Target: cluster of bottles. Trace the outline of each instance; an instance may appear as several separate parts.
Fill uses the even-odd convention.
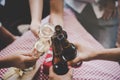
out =
[[[74,44],[70,43],[67,39],[67,35],[66,31],[64,31],[60,25],[56,25],[58,26],[55,26],[55,30],[54,34],[51,38],[52,44],[53,54],[53,58],[52,63],[54,72],[59,75],[62,75],[67,73],[69,69],[67,63],[69,61],[73,59],[77,56],[77,49]],[[80,64],[78,65],[81,65],[81,61]]]

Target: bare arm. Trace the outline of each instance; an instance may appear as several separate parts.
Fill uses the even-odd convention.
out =
[[[37,36],[38,34],[40,24],[42,16],[43,6],[43,0],[29,0],[30,5],[31,17],[31,24],[30,28],[33,33]]]
[[[0,58],[0,68],[6,68],[11,67],[15,67],[23,69],[28,68],[34,65],[36,62],[38,58],[39,57],[32,56],[31,54],[27,54],[23,53],[22,54],[20,53],[16,53],[16,54],[3,57]]]
[[[115,0],[99,0],[99,3],[98,1],[100,8],[100,10],[104,10],[104,12],[102,18],[105,19],[109,19],[113,17],[115,17],[116,13],[116,11]]]
[[[109,60],[114,61],[120,61],[120,48],[114,48],[110,49],[105,49],[101,51],[97,51],[96,54],[98,54],[96,58],[97,59]]]
[[[50,12],[50,23],[54,24],[55,25],[59,25],[63,26],[63,12],[64,8],[63,10],[64,6],[64,0],[51,0],[50,3],[50,9],[51,7]]]
[[[0,29],[0,40],[4,41],[6,45],[6,46],[13,42],[15,40],[15,36],[8,31],[8,30],[1,26]]]
[[[81,44],[82,45],[78,44],[75,46],[77,46],[78,52],[78,56],[73,60],[68,62],[69,65],[75,64],[80,61],[84,61],[97,60],[104,60],[115,61],[120,62],[120,48],[116,48],[106,49],[97,49],[97,50],[93,48],[89,47],[86,46]]]

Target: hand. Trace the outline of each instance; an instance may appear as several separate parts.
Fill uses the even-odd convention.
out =
[[[81,61],[87,61],[97,59],[95,58],[99,55],[95,52],[98,51],[94,49],[94,48],[86,46],[82,44],[77,44],[79,43],[75,44],[77,48],[78,52],[78,53],[77,57],[73,60],[68,62],[68,65],[72,65],[76,64]]]
[[[39,36],[40,24],[31,24],[30,27],[30,29],[36,37],[40,37]]]
[[[73,69],[72,68],[68,71],[69,72],[64,75],[57,75],[57,74],[53,72],[53,67],[50,67],[49,74],[49,80],[72,80],[72,73]]]
[[[8,57],[9,63],[12,67],[15,67],[23,69],[31,67],[34,65],[35,65],[36,61],[37,61],[38,57],[34,56],[29,53],[27,54],[25,54],[21,53],[23,54],[18,53],[14,55],[11,55]]]
[[[104,12],[102,18],[106,20],[111,18],[115,16],[116,14],[115,0],[106,0],[108,1],[104,0],[100,0],[99,4],[100,2],[100,9],[103,10],[104,10]]]

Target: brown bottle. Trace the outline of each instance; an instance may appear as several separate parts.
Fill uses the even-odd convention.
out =
[[[68,41],[64,39],[60,42],[62,43],[62,47],[63,49],[62,54],[65,58],[67,61],[73,60],[76,56],[77,54],[77,50],[75,46],[74,45],[74,44],[68,42]]]
[[[67,61],[73,60],[77,55],[77,49],[75,45],[71,43],[67,40],[67,34],[63,29],[62,31],[62,27],[58,25],[55,27],[55,29],[57,36],[56,34],[58,41],[59,39],[59,44],[61,45],[61,49],[62,53],[61,51],[61,56]],[[77,67],[81,66],[82,62],[78,62],[78,63],[70,66],[74,67],[77,68]]]
[[[55,27],[55,30],[57,35],[56,35],[58,40],[59,40],[60,45],[61,43],[61,48],[62,52],[61,52],[64,57],[67,61],[71,60],[75,58],[77,54],[77,50],[75,46],[73,45],[75,44],[70,43],[67,39],[67,34],[63,29],[62,31],[62,27],[58,25]]]
[[[69,69],[68,68],[67,62],[64,57],[63,55],[62,57],[62,47],[61,42],[58,36],[59,34],[60,36],[61,30],[62,29],[55,27],[55,32],[51,39],[52,41],[53,57],[52,63],[53,65],[53,69],[56,74],[61,75],[66,74],[67,73]],[[61,35],[61,37],[62,37],[62,36]]]

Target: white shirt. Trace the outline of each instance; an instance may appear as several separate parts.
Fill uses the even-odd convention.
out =
[[[5,6],[5,0],[0,0],[0,5]]]

